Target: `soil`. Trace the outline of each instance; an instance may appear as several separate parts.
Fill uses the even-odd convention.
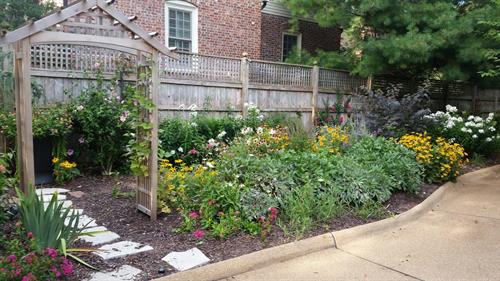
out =
[[[121,240],[128,240],[150,245],[155,250],[123,258],[104,261],[94,255],[81,255],[82,258],[102,271],[110,271],[126,264],[136,267],[144,271],[139,280],[148,280],[175,273],[175,269],[171,267],[165,262],[160,259],[172,251],[184,251],[191,248],[196,247],[209,257],[212,263],[228,259],[296,240],[275,225],[270,235],[263,242],[260,238],[241,233],[229,237],[225,240],[211,238],[197,239],[190,233],[176,232],[181,223],[180,217],[175,213],[168,215],[159,215],[157,222],[150,222],[149,217],[135,210],[134,199],[127,195],[113,196],[113,187],[125,193],[133,190],[135,183],[134,177],[126,176],[107,177],[101,176],[86,176],[77,179],[63,187],[74,191],[79,191],[84,194],[79,198],[68,196],[76,208],[84,209],[85,214],[95,219],[98,225],[102,225],[121,236]],[[398,214],[407,211],[421,202],[435,191],[441,184],[423,184],[421,190],[418,194],[397,193],[393,195],[385,205],[388,210],[394,214]],[[332,231],[348,228],[378,220],[377,218],[362,219],[349,212],[342,216],[334,219],[327,224],[317,226],[300,239],[306,238]],[[76,269],[76,275],[71,280],[81,280],[89,276],[94,271],[79,264]],[[464,169],[464,173],[483,168],[484,166],[467,165]],[[500,162],[498,155],[485,164],[489,166]],[[90,246],[78,241],[76,247],[88,247]],[[158,274],[159,269],[164,269],[166,273]]]

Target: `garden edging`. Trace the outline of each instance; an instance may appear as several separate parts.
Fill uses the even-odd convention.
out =
[[[431,195],[420,204],[405,212],[396,216],[379,221],[351,228],[333,232],[286,244],[266,249],[238,257],[205,266],[159,278],[153,281],[160,281],[195,280],[199,281],[218,280],[240,274],[278,262],[280,262],[326,249],[331,248],[336,248],[369,233],[372,234],[386,229],[392,227],[396,227],[402,225],[418,218],[427,212],[432,210],[437,203],[442,200],[446,193],[454,186],[462,184],[462,181],[470,177],[486,174],[496,169],[500,168],[500,164],[491,167],[468,173],[457,178],[456,183],[448,182],[441,186]]]

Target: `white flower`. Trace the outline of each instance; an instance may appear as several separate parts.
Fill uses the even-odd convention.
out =
[[[227,133],[225,131],[221,131],[218,135],[217,137],[218,139],[222,139]]]
[[[182,153],[183,153],[183,148],[181,147],[180,146],[177,150]]]
[[[77,106],[76,110],[79,111],[83,110],[84,109],[83,105],[78,105],[80,106]]]
[[[486,142],[491,142],[492,140],[491,136],[490,138],[489,136],[487,139],[486,137]]]
[[[170,153],[172,155],[176,154],[175,150],[171,150]]]
[[[451,138],[450,140],[451,142],[455,142],[455,138]]]
[[[242,120],[243,118],[243,116],[241,115],[237,115],[233,118],[236,120]]]
[[[452,120],[448,120],[448,121],[445,126],[446,128],[450,129],[454,127],[455,125],[455,124]]]
[[[257,130],[257,134],[262,134],[263,132],[263,128],[262,127],[258,127]]]
[[[474,120],[476,123],[481,122],[484,120],[480,117],[478,116],[474,118]]]
[[[446,111],[452,113],[454,113],[458,111],[457,107],[455,107],[451,105],[446,105]]]
[[[241,131],[241,134],[245,135],[249,134],[253,132],[253,129],[250,127],[245,127],[247,128],[243,128]]]
[[[469,133],[472,133],[472,129],[467,129],[468,134]]]
[[[194,128],[196,128],[198,126],[196,122],[192,122],[191,124],[190,122],[190,126]]]
[[[463,132],[467,132],[468,131],[466,127],[462,127],[461,130]]]
[[[209,139],[208,141],[208,145],[209,147],[213,147],[218,146],[219,143],[214,139]]]
[[[496,130],[496,128],[494,127],[490,127],[489,129],[490,131],[495,132]]]
[[[271,129],[269,132],[270,135],[274,135],[276,132],[276,130],[275,129]]]
[[[481,135],[482,133],[483,135],[484,131],[483,129],[479,129],[478,131]]]
[[[471,115],[468,117],[468,119],[469,121],[474,120],[475,116]]]
[[[473,135],[472,136],[473,139],[477,139],[479,137],[475,134]]]
[[[264,119],[264,115],[260,115],[257,117],[259,121],[263,121]]]
[[[464,125],[467,127],[474,127],[475,125],[475,123],[471,121],[467,122],[466,121]]]
[[[215,166],[210,162],[206,162],[206,166],[210,168],[214,168]]]

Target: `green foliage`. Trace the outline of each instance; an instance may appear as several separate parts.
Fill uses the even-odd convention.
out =
[[[326,52],[321,50],[317,50],[314,54],[302,49],[300,50],[294,49],[288,56],[286,60],[287,63],[307,65],[317,65],[324,68],[333,69],[340,69],[345,70],[352,71],[355,65],[356,61],[355,57],[351,53],[343,51],[341,52]]]
[[[495,36],[496,28],[486,27],[485,22],[497,22],[499,17],[499,4],[498,0],[476,1],[451,1],[443,0],[435,1],[427,0],[423,1],[359,0],[333,0],[329,1],[319,0],[291,0],[286,2],[294,15],[314,18],[322,27],[339,27],[350,32],[351,41],[347,51],[358,59],[353,71],[364,76],[387,73],[405,73],[414,77],[428,77],[436,74],[448,80],[471,80],[479,78],[478,71],[487,71],[495,67],[495,61],[487,56],[492,49],[498,49],[498,41],[494,41],[483,35],[490,29]]]
[[[57,105],[52,107],[46,108],[35,108],[33,112],[33,137],[38,138],[53,137],[51,138],[67,137],[70,133],[72,129],[72,118],[71,114],[66,106],[61,105]]]
[[[80,151],[81,161],[89,167],[96,168],[104,174],[110,174],[114,169],[123,168],[125,163],[127,163],[125,156],[126,151],[125,149],[129,141],[131,129],[130,128],[130,119],[124,116],[124,111],[120,98],[109,96],[109,91],[104,83],[102,72],[100,69],[96,70],[97,82],[82,92],[80,96],[73,101],[70,107],[73,113],[74,123],[74,135],[79,144],[78,150]]]
[[[355,209],[354,211],[357,216],[365,220],[376,219],[383,219],[391,216],[393,214],[385,208],[384,207],[381,203],[375,202],[370,202],[372,203],[365,204],[356,208]]]
[[[388,178],[387,186],[392,192],[401,191],[415,193],[419,191],[423,176],[423,167],[416,161],[414,152],[404,147],[382,137],[363,137],[345,152],[347,157],[351,157],[359,163],[363,165],[374,167],[379,167]]]
[[[7,204],[7,199],[8,195],[7,193],[9,188],[15,185],[16,178],[11,176],[10,172],[11,173],[8,161],[8,154],[0,153],[0,222],[4,222],[7,218],[7,212],[6,214]]]
[[[128,134],[130,138],[127,147],[127,156],[129,157],[130,165],[130,169],[135,176],[149,176],[149,159],[151,152],[151,143],[153,124],[149,116],[154,108],[155,106],[148,94],[149,90],[150,69],[147,69],[146,71],[140,74],[138,85],[127,88],[126,110],[121,115],[119,121],[123,123],[127,122],[133,132]]]
[[[37,196],[34,188],[30,187],[26,196],[21,191],[17,190],[17,194],[19,198],[21,220],[23,225],[27,231],[32,233],[36,241],[35,246],[38,252],[42,252],[45,248],[51,248],[58,249],[64,252],[82,235],[82,231],[88,228],[87,226],[79,227],[79,215],[70,209],[63,209],[63,203],[57,200],[57,194],[53,195],[47,207],[45,209],[44,202]]]
[[[35,20],[39,19],[46,14],[51,10],[55,8],[55,4],[51,1],[44,1],[22,0],[0,0],[0,7],[2,7],[0,10],[0,31],[5,30],[13,30],[26,22],[30,20]]]

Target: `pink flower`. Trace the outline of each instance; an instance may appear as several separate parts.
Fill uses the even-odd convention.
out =
[[[340,116],[339,121],[340,124],[343,124],[344,122],[344,116]]]
[[[191,219],[195,219],[199,218],[200,214],[196,211],[193,211],[189,213],[189,216]]]
[[[45,252],[48,256],[52,258],[56,258],[58,254],[57,250],[52,248],[46,248]]]
[[[61,276],[61,272],[59,272],[57,268],[54,266],[52,266],[50,270],[50,271],[54,273],[55,277],[58,278]]]
[[[31,272],[27,274],[28,275],[23,276],[22,281],[32,281],[36,280],[36,278]]]
[[[23,258],[24,260],[27,264],[31,264],[36,256],[34,253],[30,253]]]
[[[17,259],[15,255],[9,255],[9,257],[8,255],[6,259],[7,261],[7,262],[11,263],[15,263]]]
[[[197,150],[193,149],[188,152],[190,155],[198,155],[199,153]]]
[[[72,149],[68,149],[67,151],[67,155],[70,156],[72,156],[74,154],[74,150]]]
[[[2,174],[6,172],[6,167],[4,165],[0,164],[0,173],[2,173]]]
[[[83,144],[85,141],[86,140],[82,137],[80,137],[78,141],[79,141],[80,144]]]
[[[64,258],[63,259],[63,263],[61,264],[61,268],[63,272],[64,275],[67,276],[73,274],[74,269],[73,266],[73,265],[68,259]]]
[[[33,233],[32,232],[28,232],[27,235],[27,237],[31,239],[32,237],[33,239]]]
[[[205,233],[201,230],[197,230],[193,232],[193,234],[195,237],[200,239],[200,238],[204,237]]]
[[[94,66],[94,68],[98,69],[99,67],[100,69],[100,63],[95,63]]]

